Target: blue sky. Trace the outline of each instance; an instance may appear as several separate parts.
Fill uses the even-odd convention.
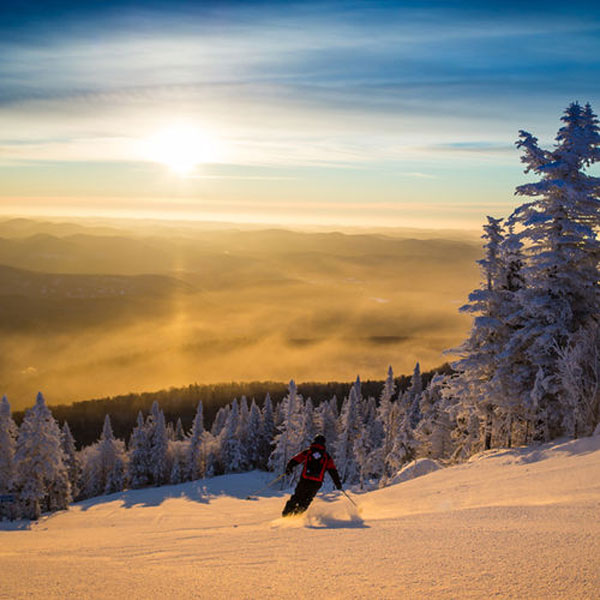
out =
[[[292,3],[246,2],[182,3],[178,2],[23,2],[0,13],[0,212],[7,214],[108,214],[323,224],[478,227],[486,213],[501,216],[515,207],[514,186],[525,180],[514,144],[519,128],[529,130],[550,145],[563,110],[574,99],[600,106],[600,9],[578,2],[555,7],[541,3],[409,2]]]

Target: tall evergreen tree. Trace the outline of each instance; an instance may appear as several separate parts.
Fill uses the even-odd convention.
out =
[[[245,441],[246,445],[246,454],[248,461],[249,467],[253,469],[258,467],[260,462],[260,448],[262,433],[261,412],[253,398],[251,405],[247,422],[246,431],[246,437]]]
[[[168,446],[169,442],[165,421],[164,414],[158,407],[158,403],[155,401],[156,409],[152,411],[153,421],[150,431],[150,456],[152,480],[155,486],[159,486],[167,482],[169,474],[167,459]]]
[[[334,411],[332,407],[332,403],[324,400],[319,406],[317,410],[319,431],[325,437],[328,448],[335,448],[337,443],[338,433],[338,416]]]
[[[129,444],[128,477],[129,484],[131,488],[140,488],[149,484],[151,475],[150,452],[150,442],[142,413],[138,411],[137,421],[130,438]]]
[[[175,430],[175,441],[181,441],[185,440],[186,437],[184,429],[182,423],[181,418],[178,418],[176,423]]]
[[[422,379],[420,369],[420,364],[417,362],[414,369],[410,386],[406,393],[406,397],[405,401],[409,409],[409,424],[412,429],[415,429],[421,417],[420,412],[420,400],[423,389]]]
[[[340,417],[340,431],[337,442],[335,456],[335,461],[342,481],[352,484],[358,482],[360,477],[360,468],[355,454],[354,447],[355,442],[361,434],[362,428],[362,421],[360,412],[360,408],[362,401],[360,379],[358,378],[351,388],[349,396],[344,401]]]
[[[281,404],[282,421],[278,427],[278,433],[275,437],[274,444],[274,448],[269,460],[269,465],[272,470],[278,473],[283,473],[290,458],[300,451],[300,442],[299,435],[302,425],[302,408],[303,404],[301,396],[298,394],[295,382],[292,379],[289,384],[287,397],[286,395]]]
[[[125,478],[125,450],[123,442],[115,438],[113,432],[109,415],[106,414],[102,432],[98,445],[97,468],[98,486],[103,494],[110,494],[120,491],[124,488]]]
[[[0,494],[7,494],[12,491],[15,473],[14,457],[17,433],[17,428],[12,418],[11,414],[10,405],[5,395],[0,403]],[[5,517],[10,518],[14,518],[14,506],[6,504],[0,504],[0,519]]]
[[[588,105],[584,109],[577,103],[571,103],[562,118],[564,125],[558,132],[553,150],[540,149],[536,138],[522,130],[517,146],[525,152],[522,159],[527,171],[540,176],[540,181],[517,187],[516,193],[532,199],[515,210],[510,221],[521,229],[520,236],[524,243],[526,263],[523,270],[526,285],[518,292],[523,326],[515,331],[510,339],[508,353],[521,365],[521,371],[513,384],[513,393],[523,397],[530,394],[534,436],[543,440],[561,433],[565,407],[564,392],[557,374],[558,348],[565,348],[578,329],[596,322],[600,309],[598,265],[600,246],[596,233],[600,220],[599,202],[600,178],[589,175],[584,170],[599,159],[600,135],[597,119]]]
[[[273,408],[271,398],[269,393],[267,392],[261,415],[261,426],[259,444],[259,460],[258,464],[259,468],[264,469],[268,468],[268,463],[272,450],[272,446],[275,434],[275,425]]]
[[[37,396],[35,407],[27,411],[18,433],[15,455],[15,477],[14,484],[21,513],[25,518],[38,519],[42,512],[63,509],[67,507],[71,497],[67,469],[64,463],[64,455],[62,450],[59,427],[45,403],[44,398],[40,391]]]
[[[246,463],[246,459],[244,450],[237,435],[238,431],[240,415],[239,406],[236,398],[231,404],[231,409],[228,416],[227,421],[220,435],[221,458],[223,466],[225,472],[239,472],[245,469]]]
[[[11,413],[10,405],[6,396],[3,396],[0,406],[0,494],[7,494],[12,488],[15,472],[14,457],[17,433],[17,428],[12,418]]]
[[[64,463],[67,469],[69,482],[70,482],[72,498],[76,499],[79,495],[80,491],[81,471],[81,464],[75,446],[75,442],[68,424],[65,420],[61,433],[61,441],[64,457]]]
[[[196,412],[189,441],[188,460],[189,479],[193,481],[205,475],[205,466],[203,458],[204,425],[203,408],[202,401],[199,401]]]

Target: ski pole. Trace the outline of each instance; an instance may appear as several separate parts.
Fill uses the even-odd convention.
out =
[[[342,489],[342,492],[353,505],[357,508],[358,508],[358,506],[346,492],[346,491]]]
[[[246,499],[248,500],[252,498],[252,497],[265,490],[273,484],[275,483],[285,476],[285,472],[279,475],[279,476],[272,480],[263,487],[257,490],[253,493],[247,496]]]

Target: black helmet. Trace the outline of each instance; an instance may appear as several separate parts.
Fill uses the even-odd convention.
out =
[[[319,444],[325,446],[326,442],[326,440],[324,436],[320,434],[314,438],[313,444]]]

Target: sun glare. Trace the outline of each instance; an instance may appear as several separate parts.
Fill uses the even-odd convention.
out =
[[[203,163],[215,162],[218,157],[217,145],[214,139],[192,126],[181,124],[177,124],[162,130],[151,136],[145,143],[147,157],[151,160],[168,166],[172,171],[182,176],[191,175],[197,166]]]

